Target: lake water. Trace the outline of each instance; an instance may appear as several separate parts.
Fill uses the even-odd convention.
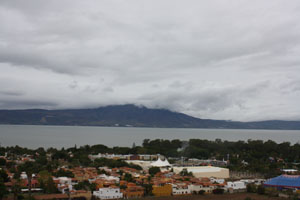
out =
[[[132,146],[132,144],[141,145],[144,139],[173,139],[188,140],[192,138],[214,140],[218,138],[223,140],[234,141],[242,140],[246,141],[250,139],[254,140],[258,139],[266,141],[267,140],[272,140],[278,142],[282,142],[287,141],[293,143],[300,142],[300,130],[293,131],[289,130],[256,130],[234,129],[194,129],[172,128],[146,128],[124,127],[97,127],[75,126],[47,126],[25,125],[0,125],[0,141],[2,146],[13,146],[17,145],[30,148],[46,147],[70,147],[75,145],[80,146],[84,145],[103,144],[111,147],[114,146]]]

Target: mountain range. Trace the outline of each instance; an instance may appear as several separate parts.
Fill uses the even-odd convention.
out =
[[[67,125],[74,126],[72,125],[85,126],[106,126],[137,127],[150,127],[173,128],[214,128],[237,129],[270,129],[293,130],[300,130],[300,121],[289,121],[275,120],[251,122],[244,122],[220,120],[202,119],[193,117],[182,113],[174,112],[164,109],[151,109],[141,106],[137,106],[129,104],[125,105],[120,105],[108,106],[92,109],[75,109],[53,110],[34,109],[22,110],[0,110],[0,124],[44,125]]]

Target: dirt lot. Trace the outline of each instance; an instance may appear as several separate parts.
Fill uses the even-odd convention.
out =
[[[267,200],[265,199],[272,200],[280,200],[284,198],[273,197],[269,197],[264,195],[253,194],[247,193],[237,193],[235,194],[231,194],[213,195],[214,194],[208,195],[199,195],[181,196],[162,197],[148,197],[143,199],[154,200],[245,200],[246,197],[250,197],[253,200]]]

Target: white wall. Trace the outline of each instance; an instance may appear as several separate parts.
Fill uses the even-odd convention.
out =
[[[227,182],[227,186],[225,187],[230,188],[231,188],[235,190],[238,189],[246,189],[246,186],[244,182],[240,181],[237,181],[233,182]]]
[[[191,194],[190,188],[188,186],[184,187],[176,186],[178,185],[174,184],[172,186],[172,194],[175,195]]]
[[[98,198],[103,199],[116,199],[123,198],[123,193],[121,193],[119,188],[100,188],[99,191],[94,191],[93,194],[95,196]]]

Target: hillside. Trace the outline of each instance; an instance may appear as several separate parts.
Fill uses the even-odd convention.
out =
[[[217,120],[201,119],[189,116],[185,114],[174,112],[164,109],[149,109],[145,107],[139,107],[132,105],[117,105],[115,106],[109,106],[92,109],[79,109],[57,110],[44,110],[40,109],[18,110],[0,110],[0,124],[14,124],[37,125],[70,125],[93,126],[125,126],[144,127],[193,128],[230,128],[237,129],[235,128],[246,129],[277,129],[300,130],[300,121],[281,121],[277,120],[273,121],[247,122],[236,122],[221,120]]]

